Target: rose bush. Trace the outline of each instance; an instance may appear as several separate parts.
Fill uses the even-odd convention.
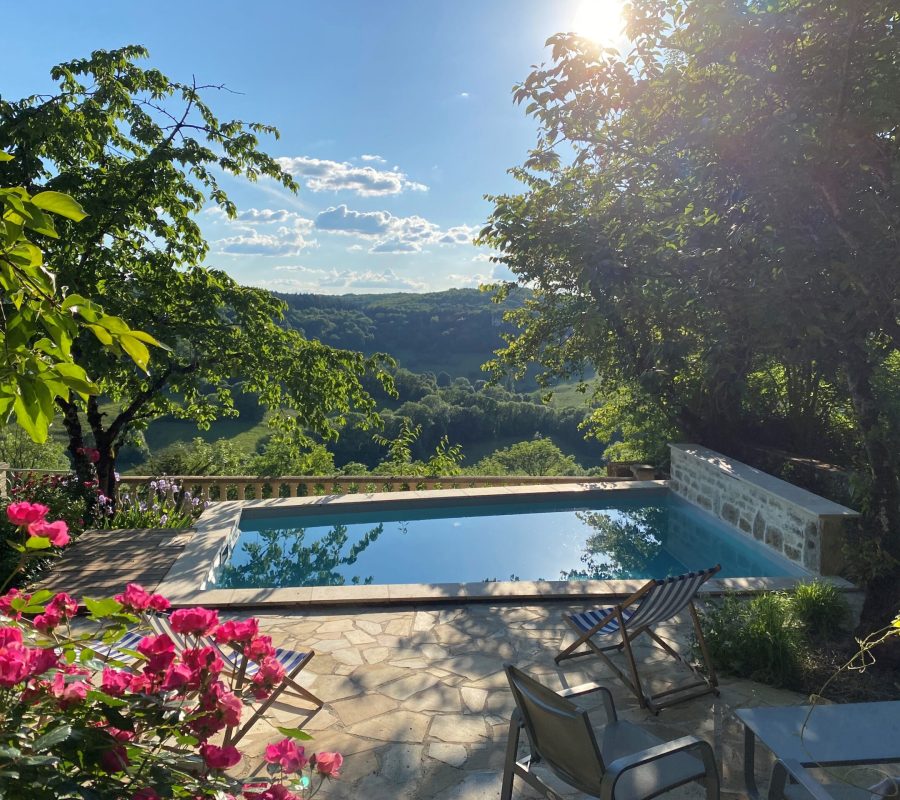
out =
[[[0,597],[0,796],[45,800],[60,798],[93,798],[97,800],[156,800],[160,798],[292,800],[313,795],[326,779],[339,777],[340,754],[321,753],[308,757],[299,742],[311,738],[298,729],[279,729],[286,738],[266,748],[270,779],[246,784],[226,774],[243,756],[233,745],[215,743],[214,738],[239,725],[245,706],[266,698],[283,675],[269,637],[259,636],[257,620],[219,623],[216,611],[199,608],[177,610],[170,617],[171,628],[186,639],[181,649],[166,634],[157,634],[150,623],[152,615],[167,612],[168,600],[133,584],[114,598],[82,600],[88,616],[76,619],[80,604],[66,593],[9,591]],[[46,506],[20,502],[7,508],[7,519],[16,526],[21,540],[13,543],[27,553],[29,541],[52,548],[47,528],[64,533],[46,520]],[[218,648],[232,647],[270,665],[266,676],[246,683]],[[133,650],[115,647],[126,630],[143,634]]]

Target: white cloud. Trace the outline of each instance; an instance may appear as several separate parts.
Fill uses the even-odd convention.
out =
[[[460,98],[466,99],[470,97],[470,94],[467,92],[460,92],[459,95]]]
[[[224,254],[274,256],[295,255],[306,249],[317,247],[317,241],[305,239],[301,232],[284,228],[279,228],[278,235],[262,234],[254,230],[248,233],[224,238],[212,242],[212,248],[213,252]]]
[[[368,162],[373,162],[382,164],[387,163],[385,159],[379,155],[371,154],[364,154],[360,156],[361,160]]]
[[[490,275],[481,273],[471,274],[462,274],[452,273],[446,277],[454,287],[477,287],[483,284],[491,283],[493,279]]]
[[[257,285],[275,289],[337,293],[352,291],[422,291],[428,287],[425,283],[399,275],[390,268],[381,272],[371,270],[363,271],[331,269],[316,269],[298,265],[278,265],[274,270],[293,273],[292,277],[281,277],[256,281]]]
[[[248,208],[238,213],[235,219],[246,224],[266,224],[282,222],[292,222],[295,228],[304,228],[308,231],[312,226],[312,220],[307,219],[295,212],[285,209],[266,209]]]
[[[351,191],[360,196],[376,196],[395,195],[407,191],[427,191],[428,187],[423,184],[410,180],[408,176],[395,167],[389,170],[376,169],[370,166],[356,166],[348,162],[339,162],[302,156],[298,157],[284,157],[276,159],[280,166],[295,177],[303,180],[306,186],[313,192],[329,191]]]
[[[368,252],[375,253],[404,253],[421,252],[427,245],[457,245],[470,243],[476,231],[475,227],[462,225],[443,230],[439,226],[420,216],[397,217],[385,211],[373,211],[361,212],[349,209],[345,204],[326,209],[318,214],[315,221],[316,230],[345,235],[350,235],[376,241]]]

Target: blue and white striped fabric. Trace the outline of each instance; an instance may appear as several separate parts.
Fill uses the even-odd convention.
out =
[[[571,615],[570,618],[577,627],[584,632],[588,632],[603,619],[613,612],[613,607],[608,608],[602,608],[581,613]],[[595,633],[608,635],[616,633],[619,629],[618,618],[614,617]],[[622,614],[627,627],[629,619],[635,612],[630,609],[623,609]]]
[[[306,658],[307,654],[303,652],[299,652],[288,649],[275,648],[275,657],[284,668],[287,675],[290,675],[295,668]],[[220,648],[220,653],[224,656],[235,670],[239,668],[243,657],[240,653],[232,651],[227,652]],[[245,675],[251,677],[259,671],[259,666],[256,662],[248,661],[245,671]]]
[[[134,661],[134,657],[123,652],[123,649],[135,650],[140,642],[144,638],[144,634],[136,631],[129,631],[124,634],[113,645],[108,645],[98,642],[90,648],[104,659],[113,659],[119,661],[129,662]]]
[[[671,618],[680,612],[691,602],[701,585],[719,570],[718,566],[709,569],[654,581],[655,586],[645,594],[634,608],[623,608],[622,613],[625,623],[625,627],[629,630],[651,626]],[[614,609],[602,608],[597,610],[571,615],[570,620],[583,632],[588,632]],[[610,635],[619,632],[618,619],[613,618],[594,634]]]

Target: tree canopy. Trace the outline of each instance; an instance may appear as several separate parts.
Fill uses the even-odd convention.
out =
[[[585,360],[596,366],[602,394],[629,389],[641,402],[650,397],[676,430],[705,444],[728,449],[747,432],[746,413],[753,372],[774,367],[790,374],[797,391],[790,395],[783,380],[778,390],[815,422],[823,399],[837,385],[847,398],[861,458],[871,478],[871,509],[887,551],[900,555],[900,501],[892,442],[898,441],[877,390],[880,370],[900,344],[898,321],[900,196],[898,189],[900,110],[900,21],[895,3],[875,0],[674,1],[636,0],[628,6],[627,32],[634,46],[623,56],[571,34],[551,37],[552,63],[536,68],[514,92],[541,127],[537,145],[524,165],[511,171],[526,187],[521,194],[494,197],[495,208],[481,238],[535,295],[514,318],[523,330],[510,341],[497,367],[519,368],[536,358],[553,374],[578,372]]]
[[[259,136],[278,136],[275,128],[252,122],[219,120],[204,98],[220,87],[175,82],[157,70],[138,65],[148,54],[142,47],[130,46],[58,65],[50,74],[60,84],[56,94],[30,96],[17,101],[0,100],[0,147],[15,157],[0,165],[0,185],[25,186],[29,192],[62,191],[77,199],[88,215],[76,225],[69,225],[45,247],[62,284],[169,346],[152,360],[146,372],[110,355],[92,336],[78,335],[72,345],[75,361],[94,377],[101,392],[117,404],[114,413],[104,414],[95,394],[87,398],[86,421],[101,456],[97,467],[105,494],[113,496],[115,455],[128,431],[164,414],[194,419],[201,428],[220,415],[234,414],[232,390],[237,382],[273,411],[272,424],[287,433],[306,430],[332,437],[349,411],[358,410],[365,425],[373,421],[374,405],[359,380],[366,372],[380,373],[382,359],[330,348],[281,326],[285,305],[265,291],[240,286],[222,271],[201,266],[209,250],[194,216],[210,201],[232,217],[236,210],[218,181],[222,173],[253,180],[263,177],[295,190],[297,185],[259,145]],[[59,399],[73,459],[83,464],[84,430],[76,393]]]

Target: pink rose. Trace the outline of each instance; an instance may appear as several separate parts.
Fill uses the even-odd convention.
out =
[[[128,690],[131,684],[132,674],[106,667],[102,671],[101,686],[101,690],[113,696],[121,696]]]
[[[216,641],[221,644],[236,643],[246,643],[251,641],[258,633],[258,620],[253,618],[242,621],[238,621],[230,620],[220,625],[214,630],[213,635]]]
[[[13,600],[21,599],[26,604],[30,600],[31,594],[24,594],[15,588],[11,588],[4,597],[0,597],[0,613],[13,619],[21,619],[22,615],[20,611],[14,610],[12,604]]]
[[[258,699],[264,699],[282,680],[285,674],[285,670],[282,664],[272,655],[263,659],[259,664],[259,669],[253,677],[252,682],[254,689],[254,696]]]
[[[231,746],[220,747],[206,743],[200,746],[200,753],[209,768],[214,769],[226,769],[235,765],[240,762],[241,756],[235,747]]]
[[[46,612],[54,612],[65,619],[71,618],[77,613],[78,607],[78,602],[64,591],[55,595],[46,606]]]
[[[336,752],[324,752],[316,754],[313,758],[314,765],[318,772],[325,776],[337,778],[341,775],[339,771],[343,762],[343,758],[341,754]]]
[[[239,725],[243,707],[239,698],[229,690],[225,686],[220,680],[210,685],[200,699],[200,709],[208,711],[216,711],[226,726],[233,727]]]
[[[43,520],[49,512],[49,508],[41,504],[22,501],[8,505],[6,511],[8,519],[12,524],[17,526],[28,525]]]
[[[54,676],[49,688],[52,695],[58,698],[60,706],[64,708],[81,702],[86,699],[87,689],[87,684],[83,681],[78,681],[66,682],[65,675],[61,672],[57,672]]]
[[[57,613],[48,608],[45,613],[36,615],[33,620],[33,624],[35,628],[43,633],[49,633],[61,623],[62,617]]]
[[[191,688],[199,688],[205,675],[218,676],[224,665],[222,659],[214,648],[210,646],[199,648],[185,649],[181,655],[181,660],[192,672]]]
[[[116,745],[110,749],[103,752],[100,757],[100,763],[102,767],[106,772],[111,773],[122,771],[127,767],[130,762],[125,747],[121,745]]]
[[[292,792],[286,787],[280,784],[247,784],[244,788],[244,796],[250,800],[302,800],[301,796]],[[255,789],[260,787],[261,791]]]
[[[144,637],[137,646],[136,650],[148,660],[144,668],[144,672],[163,673],[175,659],[175,645],[165,633],[161,635]]]
[[[219,624],[217,611],[199,607],[187,609],[180,609],[173,612],[170,616],[170,622],[174,631],[185,635],[194,635],[201,636],[206,635]]]
[[[41,520],[29,524],[28,529],[29,535],[35,537],[43,537],[49,539],[52,545],[59,547],[63,547],[70,542],[67,524],[61,520],[51,523]]]
[[[116,595],[114,599],[120,603],[127,610],[137,612],[143,611],[149,607],[152,599],[150,595],[140,584],[128,583],[124,593]]]
[[[2,627],[0,630],[0,647],[4,647],[10,644],[22,644],[23,640],[22,632],[18,628],[10,627]]]
[[[266,657],[274,655],[275,651],[270,636],[258,636],[251,640],[245,648],[245,652],[248,658],[253,661],[259,662]]]
[[[11,641],[7,644],[0,647],[0,686],[12,687],[31,675],[30,663],[31,659],[30,651],[19,642]]]
[[[154,594],[150,596],[149,607],[153,610],[160,613],[167,611],[170,607],[170,602],[163,596],[159,594]]]
[[[265,759],[269,764],[279,764],[284,772],[300,772],[308,762],[304,748],[297,745],[292,739],[286,738],[275,744],[268,744],[265,751]]]
[[[133,795],[132,800],[162,800],[156,791],[148,787],[146,787],[141,789]]]
[[[170,691],[180,689],[191,682],[193,674],[190,668],[183,664],[171,664],[168,669],[164,680],[161,685],[161,689],[165,691]]]
[[[51,648],[45,648],[43,649],[33,649],[29,651],[29,671],[31,676],[41,675],[49,670],[58,666],[60,658],[58,654]]]

